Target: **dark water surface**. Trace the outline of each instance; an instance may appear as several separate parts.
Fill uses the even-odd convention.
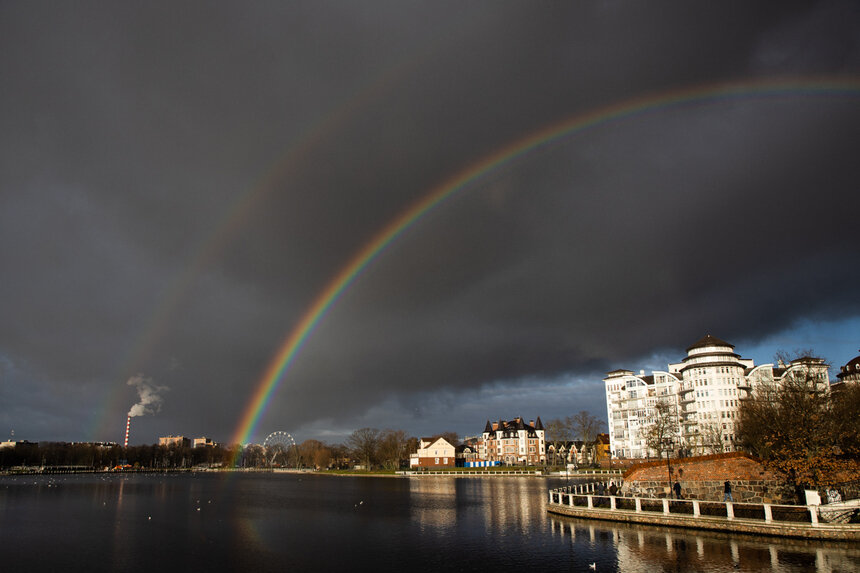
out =
[[[340,570],[399,571],[483,571],[487,570],[556,571],[595,571],[778,571],[860,571],[860,548],[856,544],[812,543],[609,524],[550,516],[544,513],[548,488],[564,484],[563,480],[532,478],[369,478],[287,474],[197,474],[96,475],[0,477],[0,572],[35,571],[93,572],[98,571],[331,571]]]

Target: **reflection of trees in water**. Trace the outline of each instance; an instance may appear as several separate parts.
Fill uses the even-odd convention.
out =
[[[667,571],[775,571],[781,573],[814,571],[824,573],[860,570],[860,548],[849,543],[807,541],[732,535],[707,532],[692,532],[654,526],[598,523],[593,521],[550,516],[550,531],[555,536],[570,537],[574,544],[595,547],[613,546],[617,555],[617,570],[622,571],[644,572]]]

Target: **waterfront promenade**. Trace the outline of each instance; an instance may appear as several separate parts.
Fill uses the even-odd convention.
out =
[[[549,513],[581,518],[706,530],[711,530],[795,538],[849,541],[860,541],[860,524],[836,524],[824,523],[819,520],[818,506],[795,506],[755,503],[740,503],[676,499],[596,495],[589,483],[587,486],[568,486],[550,490],[547,508]]]
[[[620,480],[622,473],[617,470],[604,470],[600,469],[569,472],[550,472],[539,469],[483,469],[470,468],[466,469],[434,470],[411,470],[397,471],[397,475],[408,477],[492,477],[519,476],[546,477],[560,478],[583,479]]]

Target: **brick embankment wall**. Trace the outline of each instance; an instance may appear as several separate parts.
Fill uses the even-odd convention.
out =
[[[671,484],[678,480],[682,489],[682,497],[690,499],[722,501],[724,493],[724,483],[727,479],[731,484],[734,501],[756,503],[792,503],[796,500],[786,492],[781,484],[772,473],[764,469],[759,461],[744,453],[734,452],[731,453],[671,460]],[[664,497],[668,484],[669,472],[666,461],[650,462],[634,466],[625,473],[622,491],[623,495]]]

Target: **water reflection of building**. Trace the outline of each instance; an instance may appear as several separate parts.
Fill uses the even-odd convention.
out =
[[[532,531],[536,523],[540,522],[546,514],[544,495],[535,493],[536,488],[543,489],[543,482],[531,478],[511,477],[474,478],[418,477],[409,479],[411,515],[422,524],[441,529],[454,529],[457,525],[458,500],[482,500],[480,505],[470,504],[464,508],[470,513],[469,518],[484,521],[480,531],[515,529],[524,535]]]
[[[860,570],[860,548],[850,544],[834,542],[818,542],[698,532],[647,526],[596,523],[592,521],[550,516],[551,535],[569,537],[574,543],[614,548],[618,570],[627,572],[676,571],[755,571],[800,572],[813,571],[823,573]]]
[[[441,529],[453,528],[456,521],[456,495],[455,478],[413,478],[409,480],[410,494],[410,505],[412,518],[425,526],[430,526]]]

